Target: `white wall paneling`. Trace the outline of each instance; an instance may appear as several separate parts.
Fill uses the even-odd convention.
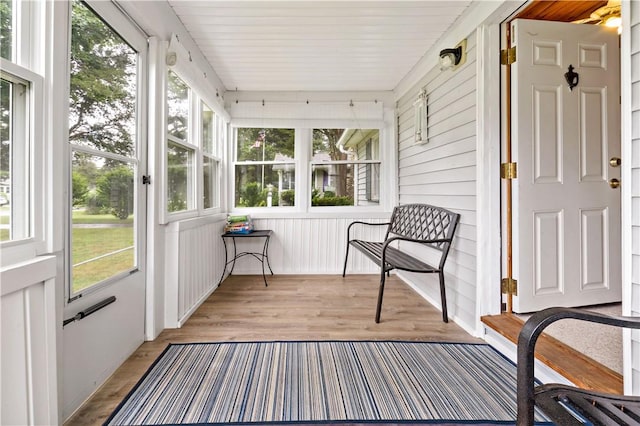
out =
[[[168,226],[165,239],[165,256],[166,260],[165,267],[166,284],[165,291],[165,328],[177,328],[182,326],[189,317],[197,308],[215,289],[222,274],[224,258],[223,246],[220,236],[223,231],[224,221],[204,217],[172,223]]]
[[[0,315],[0,345],[2,352],[0,359],[0,424],[7,425],[30,424],[58,424],[58,409],[56,336],[58,325],[56,319],[56,292],[55,288],[56,260],[55,256],[43,256],[27,262],[2,268],[0,272]]]
[[[378,223],[387,221],[388,217],[381,218],[380,215],[364,216],[357,218],[276,218],[254,219],[255,229],[270,229],[274,231],[269,246],[269,262],[275,274],[342,274],[347,238],[346,233],[348,225],[355,220]],[[368,273],[376,273],[380,271],[375,264],[358,252],[351,250],[347,267],[347,274]],[[386,227],[382,226],[364,227],[355,225],[353,229],[353,235],[358,238],[382,241]],[[234,274],[262,274],[261,263],[249,257],[243,257],[236,265]],[[238,242],[240,250],[262,251],[263,239],[243,240]]]

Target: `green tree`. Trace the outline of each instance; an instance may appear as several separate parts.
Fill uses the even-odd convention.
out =
[[[98,204],[103,205],[108,205],[112,214],[116,217],[122,220],[126,219],[133,211],[133,191],[134,187],[133,182],[133,172],[128,166],[119,166],[103,174],[97,181]]]
[[[324,152],[328,153],[332,161],[348,160],[348,155],[340,150],[338,142],[345,131],[345,129],[314,129],[313,134],[313,147],[314,153],[320,152]],[[348,186],[347,171],[347,167],[339,167],[335,169],[338,171],[338,175],[334,177],[335,181],[335,188],[336,194],[340,197],[345,196],[349,196],[350,192]]]
[[[84,175],[74,171],[72,174],[72,203],[73,207],[85,205],[86,199],[89,192],[89,184],[87,179]]]
[[[72,6],[70,77],[70,89],[69,140],[104,151],[130,156],[134,150],[133,136],[135,129],[135,122],[134,118],[136,97],[132,90],[135,86],[137,53],[92,11],[83,2],[73,1]]]
[[[9,83],[3,80],[0,84],[0,180],[8,179],[10,160],[10,108]],[[13,40],[12,39],[12,0],[0,0],[0,57],[11,60],[11,56]]]
[[[12,0],[0,0],[0,57],[11,60],[12,44],[13,46],[12,32],[13,28],[12,13],[13,4]]]

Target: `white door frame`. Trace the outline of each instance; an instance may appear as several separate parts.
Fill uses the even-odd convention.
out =
[[[500,138],[502,122],[501,109],[501,76],[499,62],[496,58],[502,45],[500,37],[500,24],[526,2],[504,4],[493,13],[477,30],[477,72],[478,94],[477,98],[478,140],[477,148],[478,154],[477,188],[478,200],[477,210],[478,220],[477,291],[476,298],[477,302],[476,329],[479,336],[483,336],[484,325],[479,318],[483,315],[496,315],[501,313],[500,305],[501,251],[500,237],[501,233],[501,225],[495,230],[496,216],[500,224],[500,197],[501,183],[499,178],[500,170]],[[621,116],[622,135],[621,144],[622,159],[631,159],[631,99],[627,89],[631,87],[630,5],[628,1],[622,1],[621,66],[621,91],[622,95]],[[632,281],[631,236],[626,230],[631,230],[631,201],[630,187],[622,184],[621,214],[622,218],[622,315],[631,315],[631,285]],[[628,329],[623,336],[623,377],[630,378],[632,373],[631,364],[631,335]],[[622,161],[621,182],[631,181],[631,169],[629,161]],[[624,383],[624,393],[631,394],[632,388],[631,379],[626,379]]]

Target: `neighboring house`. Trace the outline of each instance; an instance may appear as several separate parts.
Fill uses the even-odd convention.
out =
[[[144,77],[144,117],[150,121],[138,130],[149,144],[135,153],[145,157],[106,156],[138,168],[137,177],[146,178],[135,208],[144,213],[136,240],[145,242],[140,264],[111,282],[74,298],[67,288],[70,254],[66,252],[71,151],[101,154],[81,146],[70,148],[67,139],[69,24],[68,2],[28,2],[39,15],[31,28],[44,29],[28,38],[39,47],[23,73],[15,66],[5,68],[41,91],[35,135],[40,137],[33,154],[34,179],[32,203],[35,231],[30,238],[2,246],[0,277],[2,304],[2,407],[16,407],[14,412],[0,414],[16,423],[57,424],[72,414],[144,340],[154,340],[164,328],[180,327],[215,288],[224,266],[220,234],[230,207],[233,182],[232,132],[235,127],[289,127],[308,130],[332,121],[341,128],[349,128],[340,144],[366,163],[357,167],[357,197],[367,208],[318,213],[287,206],[282,213],[251,213],[257,228],[268,222],[282,244],[270,253],[270,262],[277,274],[339,274],[341,262],[312,255],[315,250],[336,253],[343,249],[345,228],[354,218],[384,222],[394,205],[418,202],[442,206],[461,213],[461,220],[446,268],[450,318],[474,336],[486,338],[480,316],[501,312],[501,185],[499,175],[501,156],[501,87],[499,57],[501,23],[525,2],[473,1],[448,28],[442,28],[440,38],[395,86],[374,92],[285,92],[226,88],[216,73],[232,71],[212,68],[174,10],[167,2],[129,1],[113,2],[89,2],[130,43],[144,52],[142,64],[150,66]],[[621,51],[622,133],[622,298],[624,315],[640,315],[640,44],[640,2],[624,1]],[[220,146],[211,149],[187,139],[188,135],[166,132],[164,100],[168,68],[206,96],[194,115],[215,115],[208,130],[213,129]],[[174,170],[187,174],[197,163],[203,172],[184,186],[187,195],[195,182],[216,183],[207,207],[198,198],[185,211],[167,211],[167,151],[171,151]],[[313,157],[308,147],[292,165],[275,165],[292,159],[281,157],[269,165],[279,172],[278,190],[309,191],[293,185],[293,174],[311,188],[311,182],[326,191],[331,185],[331,168],[317,168],[313,177],[308,162]],[[625,392],[640,395],[640,335],[628,333],[625,337]],[[415,143],[415,101],[424,87],[430,88],[428,143]],[[455,45],[466,38],[466,62],[454,71],[442,72],[437,62],[438,50]],[[400,277],[431,303],[439,307],[438,289],[433,278],[400,273]],[[118,301],[90,321],[80,321],[62,328],[63,321],[110,295]],[[376,273],[375,264],[353,262],[349,267],[357,273]],[[378,139],[357,131],[358,127],[379,129]],[[251,265],[237,265],[237,273],[258,273]],[[285,254],[299,252],[295,265]],[[301,244],[309,244],[314,250],[301,250]],[[365,162],[380,160],[379,168]],[[377,181],[365,178],[379,172]]]
[[[356,160],[379,160],[380,145],[379,132],[369,129],[346,129],[338,143],[341,150],[353,152]],[[369,203],[378,204],[380,197],[380,168],[378,163],[368,163],[364,164],[358,164],[354,173],[354,194],[356,194],[357,204],[362,205]]]

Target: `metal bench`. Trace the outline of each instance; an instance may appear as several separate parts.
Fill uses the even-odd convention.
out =
[[[408,204],[395,207],[389,222],[381,223],[371,223],[359,221],[352,222],[347,229],[347,245],[343,273],[344,278],[346,272],[349,249],[352,246],[360,251],[370,259],[380,265],[380,284],[375,321],[379,324],[385,280],[391,270],[395,269],[419,273],[435,273],[439,274],[443,321],[448,322],[444,274],[443,269],[459,219],[460,215],[439,207],[423,204]],[[353,225],[378,226],[388,226],[383,242],[376,242],[350,238]],[[408,253],[401,248],[408,244],[416,244],[429,247],[440,252],[439,260],[435,266]]]
[[[538,406],[554,423],[565,426],[590,424],[595,425],[640,425],[640,396],[616,395],[559,384],[547,384],[535,386],[534,379],[534,353],[536,341],[544,329],[553,322],[568,318],[627,328],[640,329],[640,317],[615,317],[601,314],[582,309],[568,308],[548,308],[533,315],[524,325],[519,335],[518,342],[517,391],[517,426],[533,425],[534,406]]]

